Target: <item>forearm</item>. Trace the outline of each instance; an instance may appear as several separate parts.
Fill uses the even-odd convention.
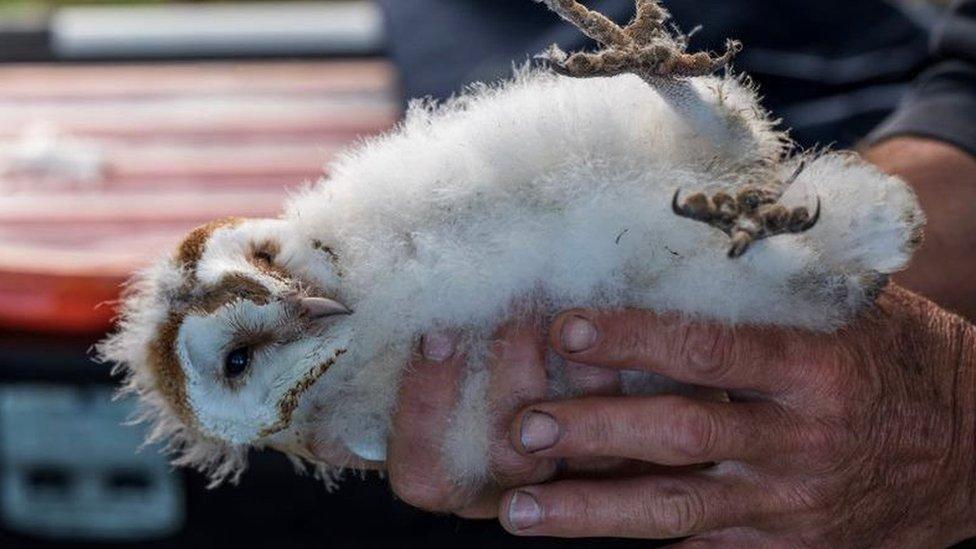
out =
[[[914,187],[928,220],[925,233],[925,241],[908,269],[895,278],[899,283],[924,295],[946,308],[956,312],[972,321],[976,318],[976,212],[976,158],[951,145],[938,141],[916,137],[895,137],[877,144],[864,152],[864,157],[886,172],[903,178]]]

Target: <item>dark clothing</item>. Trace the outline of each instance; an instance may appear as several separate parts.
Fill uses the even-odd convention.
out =
[[[954,5],[954,12],[940,24],[932,35],[932,66],[919,76],[897,111],[870,135],[870,140],[876,141],[886,137],[898,135],[915,135],[936,138],[953,144],[976,156],[976,0],[957,0]]]
[[[870,136],[874,140],[898,134],[924,134],[949,141],[976,153],[976,0],[959,1],[951,22],[939,25],[940,14],[934,6],[909,0],[671,0],[665,2],[679,28],[687,31],[700,24],[703,29],[693,37],[691,50],[722,50],[725,38],[738,38],[746,47],[735,63],[736,70],[748,73],[761,87],[764,103],[802,145],[852,146],[900,106],[899,111]],[[390,55],[400,70],[404,98],[431,96],[444,99],[470,82],[498,80],[511,74],[513,62],[519,65],[554,41],[569,51],[594,47],[577,30],[548,11],[544,5],[526,0],[379,0],[387,16]],[[633,15],[634,0],[592,0],[584,3],[623,24]],[[934,57],[929,57],[928,36],[935,33]],[[921,73],[914,87],[908,83]]]

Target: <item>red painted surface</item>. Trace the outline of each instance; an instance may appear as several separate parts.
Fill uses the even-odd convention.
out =
[[[221,216],[276,216],[287,191],[322,176],[324,163],[356,137],[381,131],[393,123],[397,113],[392,97],[392,72],[385,63],[374,61],[335,61],[325,62],[198,63],[95,66],[20,65],[0,68],[0,172],[25,132],[42,123],[75,145],[96,151],[103,168],[95,180],[76,181],[24,171],[0,176],[0,329],[74,333],[103,331],[108,327],[120,287],[129,274],[172,247],[192,227]]]

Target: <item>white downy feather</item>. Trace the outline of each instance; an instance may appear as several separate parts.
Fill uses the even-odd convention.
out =
[[[530,310],[542,322],[564,307],[639,307],[725,322],[761,324],[830,331],[849,321],[869,303],[885,276],[906,266],[924,220],[910,188],[849,154],[825,153],[786,158],[787,137],[773,128],[751,87],[738,78],[700,77],[684,81],[679,88],[654,88],[635,76],[573,80],[540,70],[526,70],[500,86],[478,86],[444,105],[416,102],[399,128],[350,150],[330,168],[331,176],[290,199],[280,220],[250,221],[214,232],[196,269],[198,285],[215,284],[228,272],[247,272],[246,245],[270,239],[281,247],[275,262],[301,280],[339,298],[356,312],[306,337],[319,338],[308,355],[313,362],[345,345],[349,351],[302,396],[300,405],[285,430],[262,438],[228,420],[239,414],[230,401],[257,402],[273,389],[257,383],[242,390],[254,395],[214,398],[213,377],[196,376],[190,392],[211,403],[193,403],[198,425],[184,425],[158,391],[147,365],[147,347],[190,278],[186,270],[169,257],[141,276],[129,294],[118,333],[100,347],[104,357],[124,365],[130,390],[140,394],[158,435],[174,439],[185,463],[194,464],[221,478],[240,474],[244,447],[270,445],[300,454],[301,440],[323,423],[344,444],[369,459],[383,457],[399,378],[421,333],[449,326],[467,332],[468,382],[444,450],[459,481],[476,482],[487,473],[489,407],[483,401],[485,340],[495,327],[518,311]],[[822,212],[817,226],[801,234],[782,235],[756,242],[742,258],[728,259],[728,237],[709,226],[674,215],[669,205],[674,191],[732,190],[754,180],[786,180],[802,159],[807,165],[783,197],[784,202],[821,199]],[[266,369],[295,370],[269,356]],[[633,380],[628,385],[647,392],[655,387]],[[280,281],[262,282],[275,293]],[[275,410],[249,410],[255,417]],[[255,309],[255,317],[277,312]]]

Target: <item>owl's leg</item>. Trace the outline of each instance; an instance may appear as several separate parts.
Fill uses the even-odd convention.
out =
[[[703,193],[695,193],[682,200],[680,198],[680,190],[677,190],[672,199],[672,210],[676,215],[705,223],[723,232],[732,237],[736,222],[741,214],[738,204],[732,196],[723,192],[719,192],[710,197]]]
[[[632,44],[633,40],[615,23],[605,16],[584,6],[575,0],[542,0],[550,10],[575,26],[587,36],[608,47],[622,47]]]
[[[801,206],[788,210],[782,206],[776,205],[768,211],[762,212],[763,226],[763,237],[773,236],[786,233],[802,233],[814,227],[819,220],[821,211],[821,202],[818,196],[814,212],[811,214],[807,207]]]
[[[691,77],[710,74],[727,65],[742,47],[737,41],[728,41],[725,52],[720,57],[704,52],[690,54],[686,52],[686,37],[669,31],[666,26],[670,14],[655,0],[637,0],[637,12],[632,22],[622,29],[606,17],[588,9],[575,0],[543,0],[547,6],[562,17],[576,26],[585,34],[601,43],[605,48],[594,53],[577,53],[569,56],[553,44],[542,57],[560,74],[575,77],[611,76],[628,73],[636,74],[645,79]]]
[[[561,75],[579,78],[598,77],[607,77],[629,72],[633,61],[618,50],[607,49],[596,53],[579,52],[571,54],[566,54],[553,45],[546,54],[551,63],[552,70]]]
[[[732,232],[732,241],[728,254],[730,258],[735,258],[744,254],[752,243],[767,238],[783,234],[795,234],[805,232],[815,226],[819,220],[821,208],[820,201],[818,197],[816,208],[812,216],[806,207],[799,207],[788,209],[779,204],[774,204],[762,209],[751,219],[746,222],[738,221]]]
[[[656,0],[637,0],[635,17],[624,29],[624,33],[638,43],[648,43],[656,36],[667,33],[664,29],[665,22],[670,18],[670,13]]]
[[[732,60],[742,49],[741,43],[734,40],[727,40],[725,52],[721,55],[716,56],[708,52],[699,52],[692,54],[677,52],[658,65],[656,75],[662,77],[693,77],[709,75],[728,65]]]
[[[673,195],[672,210],[676,215],[705,223],[725,233],[731,240],[728,256],[733,259],[742,256],[753,242],[782,234],[801,233],[815,227],[820,217],[820,198],[812,215],[807,207],[788,208],[778,203],[779,195],[771,189],[749,186],[740,191],[735,197],[720,191],[710,197],[702,193],[695,193],[681,201],[680,190]]]

